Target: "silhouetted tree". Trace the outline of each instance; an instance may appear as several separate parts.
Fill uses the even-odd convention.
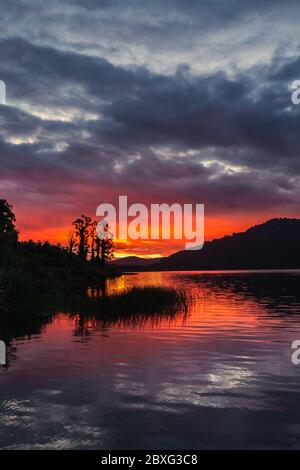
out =
[[[75,232],[78,240],[78,254],[81,258],[86,259],[87,254],[88,250],[87,248],[88,242],[88,237],[90,232],[91,222],[91,218],[87,216],[83,215],[82,214],[81,218],[76,219],[72,224],[75,228]]]
[[[110,261],[111,261],[114,256],[114,248],[112,239],[106,238],[108,239],[100,240],[100,250],[101,264],[103,264],[103,265]]]
[[[95,259],[95,255],[97,246],[97,239],[98,239],[96,231],[97,223],[97,221],[94,221],[91,225],[90,235],[91,239],[91,259],[92,263]]]
[[[95,241],[95,258],[98,262],[100,260],[100,256],[101,240],[97,237],[99,236],[96,236]]]
[[[5,264],[13,265],[15,263],[16,249],[18,238],[18,233],[15,227],[15,221],[16,221],[14,213],[12,211],[12,207],[5,199],[0,199],[0,268]]]
[[[67,235],[68,249],[68,250],[71,255],[74,251],[75,246],[76,247],[77,240],[76,231],[74,230],[70,230]]]
[[[114,250],[113,241],[111,237],[112,235],[109,230],[109,226],[107,223],[103,228],[103,234],[101,229],[98,233],[97,228],[98,223],[95,221],[93,224],[95,228],[95,233],[94,237],[95,243],[94,247],[95,253],[95,259],[103,265],[112,260],[114,254]]]
[[[14,214],[12,211],[12,207],[5,199],[0,199],[0,244],[4,244],[8,242],[16,242],[18,238],[18,233],[15,227],[15,223],[16,219]]]

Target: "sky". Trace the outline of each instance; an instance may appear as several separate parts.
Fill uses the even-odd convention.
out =
[[[8,200],[14,207],[21,239],[46,240],[65,243],[72,221],[83,213],[95,218],[97,205],[107,202],[116,203],[119,195],[127,195],[130,203],[205,203],[205,238],[210,239],[241,230],[274,217],[299,217],[299,181],[300,107],[291,103],[291,83],[300,78],[299,20],[300,4],[295,0],[252,1],[140,0],[9,0],[0,0],[0,77],[7,85],[7,104],[0,106],[0,197]],[[160,256],[184,248],[180,240],[116,243],[117,255]]]

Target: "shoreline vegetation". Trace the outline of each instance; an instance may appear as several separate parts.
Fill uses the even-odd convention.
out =
[[[157,286],[143,287],[136,287],[120,293],[93,297],[88,295],[88,289],[101,291],[101,286],[109,278],[115,278],[123,274],[119,267],[107,264],[113,257],[113,242],[109,239],[100,240],[96,235],[96,222],[92,222],[91,218],[83,215],[73,222],[74,230],[68,233],[68,246],[64,248],[61,244],[53,245],[48,242],[18,241],[18,233],[15,227],[15,216],[10,205],[6,200],[0,200],[0,314],[28,312],[43,312],[50,315],[56,311],[65,309],[73,313],[100,315],[106,319],[110,318],[116,320],[121,317],[139,315],[146,317],[150,315],[167,315],[171,316],[178,312],[187,312],[188,300],[184,291]]]
[[[100,240],[96,235],[96,222],[84,215],[75,220],[72,224],[73,228],[66,236],[67,246],[65,247],[60,244],[53,245],[48,242],[18,241],[19,234],[15,225],[16,219],[11,206],[6,200],[0,198],[0,312],[16,304],[31,298],[34,305],[36,299],[42,297],[61,298],[63,294],[71,295],[72,291],[85,292],[90,285],[99,283],[104,279],[120,276],[121,270],[117,267],[108,266],[108,262],[113,258],[113,244],[111,240],[105,238]]]
[[[134,287],[121,292],[108,295],[99,296],[90,296],[85,293],[63,293],[61,290],[54,295],[48,293],[44,293],[33,296],[26,296],[4,304],[0,310],[0,314],[5,316],[13,314],[17,316],[26,312],[44,316],[51,316],[59,311],[77,315],[92,316],[103,321],[108,323],[118,321],[124,319],[132,319],[138,315],[146,319],[152,316],[160,317],[161,316],[171,318],[180,313],[185,316],[188,312],[188,308],[191,301],[185,290],[153,285],[154,286]]]

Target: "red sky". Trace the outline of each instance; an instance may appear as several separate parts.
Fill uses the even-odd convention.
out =
[[[167,0],[169,15],[161,1],[142,2],[138,10],[134,1],[123,2],[121,15],[116,2],[101,2],[101,7],[86,8],[79,2],[56,2],[55,8],[49,7],[50,2],[39,2],[39,8],[29,0],[20,11],[16,11],[15,2],[6,2],[4,15],[0,15],[1,33],[0,50],[1,80],[6,83],[6,100],[0,106],[0,197],[8,200],[14,207],[21,239],[45,240],[64,243],[72,221],[83,213],[94,218],[98,204],[113,201],[119,195],[127,195],[131,203],[182,203],[205,204],[205,236],[207,240],[244,229],[274,217],[298,216],[300,194],[299,135],[300,107],[292,102],[291,84],[299,77],[299,48],[294,40],[298,33],[300,4],[291,9],[283,2],[226,2],[225,8],[215,8],[214,2],[179,2]],[[126,243],[117,246],[117,255],[135,254],[143,256],[165,255],[183,248],[183,242]]]
[[[33,239],[35,241],[41,240],[43,241],[47,240],[52,243],[66,243],[66,234],[72,227],[71,222],[82,213],[80,210],[76,213],[71,211],[66,213],[57,213],[53,210],[49,210],[37,207],[17,205],[13,207],[17,218],[17,227],[20,232],[20,239],[23,240]],[[271,218],[290,215],[295,217],[295,214],[280,213],[280,211],[273,211],[275,212],[243,214],[239,213],[214,214],[206,213],[205,218],[205,240],[209,240],[239,231],[243,231],[253,225],[262,223]],[[115,239],[115,255],[118,257],[123,256],[134,255],[146,257],[165,256],[179,250],[184,249],[184,241],[178,240],[146,240],[135,241],[119,242]],[[86,211],[87,215],[92,215],[92,212]]]

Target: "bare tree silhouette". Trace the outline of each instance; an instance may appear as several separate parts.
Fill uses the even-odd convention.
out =
[[[86,259],[88,251],[88,239],[90,232],[91,222],[91,218],[87,216],[83,215],[81,215],[81,217],[72,222],[72,224],[75,228],[75,232],[78,240],[78,254],[81,258]]]
[[[114,255],[114,248],[112,239],[108,238],[107,239],[101,240],[100,241],[100,248],[101,264],[104,265],[106,264],[113,259]]]
[[[69,231],[67,234],[68,250],[70,254],[74,253],[74,250],[76,246],[77,242],[76,230],[74,228],[73,230],[69,230]]]
[[[97,241],[98,239],[96,231],[97,223],[97,221],[94,221],[91,225],[90,235],[91,241],[91,261],[93,262],[95,259],[95,255],[97,247]]]

